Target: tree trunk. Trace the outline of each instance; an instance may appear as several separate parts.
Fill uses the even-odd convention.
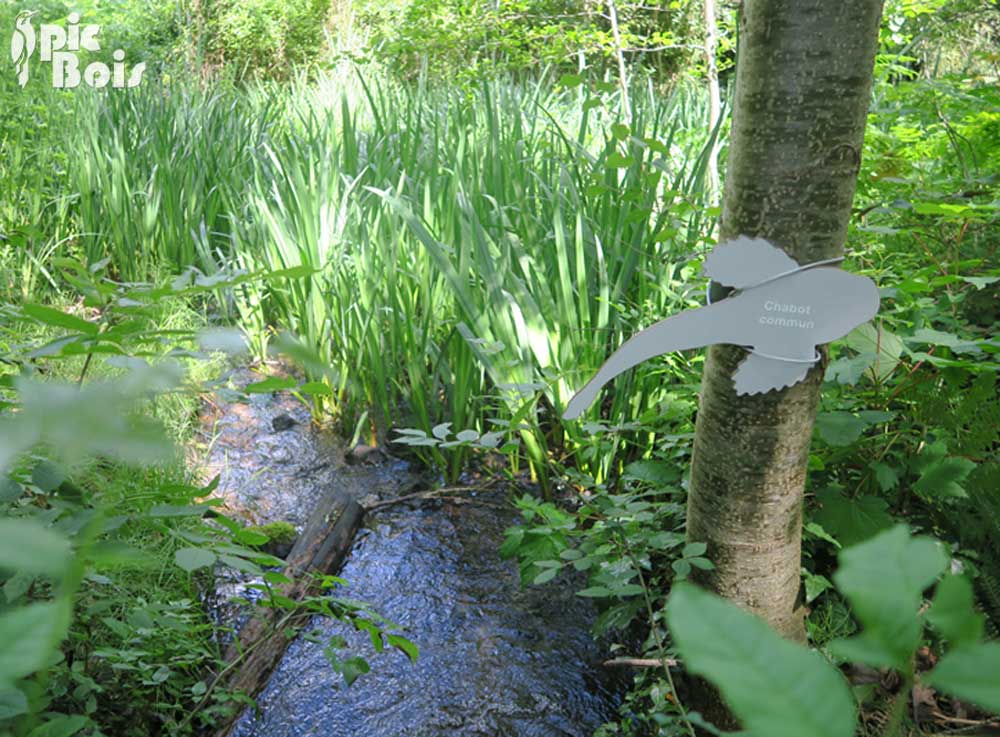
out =
[[[733,116],[720,232],[722,241],[740,235],[765,238],[803,264],[842,255],[859,165],[881,14],[881,0],[746,0],[742,9]],[[731,376],[747,353],[739,347],[718,344],[708,351],[696,428],[688,506],[688,540],[705,542],[716,569],[698,574],[700,584],[765,619],[779,634],[798,641],[806,637],[799,603],[802,501],[810,442],[826,358],[798,385],[760,395],[736,396]]]

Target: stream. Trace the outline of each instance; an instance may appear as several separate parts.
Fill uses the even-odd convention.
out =
[[[614,715],[617,702],[615,681],[600,665],[603,653],[588,632],[596,613],[590,601],[574,596],[575,586],[559,582],[521,589],[516,563],[498,559],[504,529],[519,519],[502,490],[473,494],[460,501],[420,500],[381,507],[368,514],[340,576],[348,582],[337,594],[367,602],[380,614],[405,628],[405,635],[421,649],[415,665],[397,650],[374,653],[367,636],[341,623],[318,618],[314,623],[324,642],[339,634],[350,644],[340,655],[362,655],[372,668],[349,688],[324,658],[323,645],[297,638],[257,699],[258,710],[246,710],[235,727],[234,737],[438,737],[585,737]],[[379,463],[349,465],[343,444],[312,426],[307,409],[286,393],[250,395],[250,402],[233,401],[233,392],[219,393],[201,417],[209,477],[220,474],[219,494],[231,512],[257,524],[282,519],[301,527],[323,492],[333,487],[366,505],[424,487],[407,463],[382,455]],[[241,591],[244,581],[222,575],[214,596],[224,612],[223,600]],[[230,379],[237,388],[260,378],[240,369]]]

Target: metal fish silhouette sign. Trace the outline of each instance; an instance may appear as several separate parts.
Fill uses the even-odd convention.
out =
[[[816,347],[843,336],[878,313],[879,292],[873,280],[849,273],[833,266],[840,258],[800,266],[788,254],[764,240],[742,236],[716,247],[706,258],[702,272],[714,281],[735,290],[723,300],[669,317],[639,332],[617,349],[588,383],[570,400],[563,417],[570,420],[578,417],[594,402],[603,386],[623,372],[651,358],[668,353],[724,343],[745,347],[750,352],[734,373],[736,394],[757,394],[790,386],[802,380],[820,357]]]

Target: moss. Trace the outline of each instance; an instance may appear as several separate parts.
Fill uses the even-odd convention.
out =
[[[277,521],[263,525],[251,527],[250,530],[266,535],[268,537],[271,544],[280,545],[292,544],[299,535],[294,525],[285,521]]]

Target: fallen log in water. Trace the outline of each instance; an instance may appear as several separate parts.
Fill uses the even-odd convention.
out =
[[[278,587],[278,594],[298,603],[315,592],[316,574],[334,575],[339,571],[361,524],[365,510],[355,501],[331,492],[324,496],[289,554],[284,574],[293,581]],[[291,629],[294,633],[307,624],[314,614],[308,611],[290,612],[284,609],[261,609],[241,630],[236,640],[228,649],[225,660],[232,665],[226,668],[223,684],[228,691],[241,693],[253,699],[261,691],[292,640],[286,633]],[[240,712],[236,711],[217,727],[216,737],[229,737]]]

